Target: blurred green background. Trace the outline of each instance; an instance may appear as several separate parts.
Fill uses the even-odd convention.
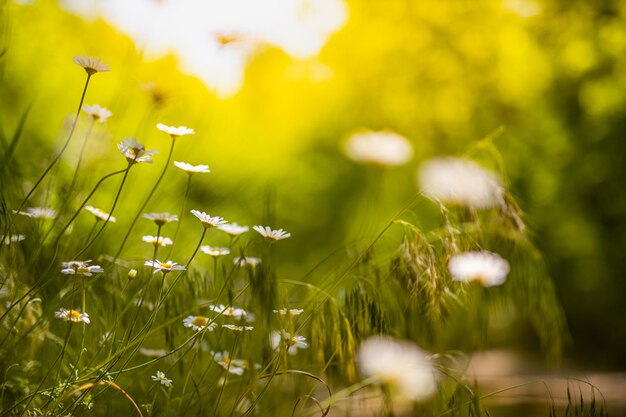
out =
[[[180,73],[175,55],[147,60],[132,41],[102,20],[86,21],[62,9],[55,1],[2,2],[2,56],[0,60],[0,127],[4,138],[10,138],[29,107],[24,133],[17,149],[19,174],[34,180],[46,167],[67,130],[67,119],[75,110],[84,81],[84,72],[72,62],[72,55],[94,55],[110,64],[112,72],[94,76],[85,101],[109,107],[114,115],[106,125],[96,127],[90,141],[84,184],[93,184],[101,175],[125,167],[114,145],[125,137],[136,137],[150,149],[161,149],[153,165],[134,167],[117,213],[118,221],[105,235],[112,242],[130,221],[163,165],[170,139],[154,127],[157,122],[194,127],[197,135],[179,139],[173,160],[209,164],[213,173],[193,178],[190,206],[244,224],[270,223],[293,233],[291,244],[281,247],[284,277],[311,269],[329,254],[354,243],[367,242],[417,191],[415,172],[421,161],[434,156],[463,154],[502,125],[506,130],[494,140],[502,156],[509,186],[525,211],[536,243],[544,255],[566,313],[573,340],[565,356],[574,366],[626,370],[626,265],[623,254],[626,247],[626,142],[626,3],[622,1],[480,0],[473,1],[349,0],[347,24],[331,37],[317,58],[300,61],[269,45],[258,49],[248,65],[242,90],[229,99],[219,99],[196,78]],[[384,170],[356,165],[341,154],[341,143],[351,131],[359,128],[392,129],[411,139],[416,155],[408,166]],[[148,210],[178,212],[186,181],[186,175],[172,167]],[[81,140],[76,140],[55,180],[71,174]],[[182,226],[190,242],[175,249],[181,253],[196,243],[197,225],[188,218]],[[107,210],[118,180],[107,184],[108,193],[99,193],[91,203]],[[139,242],[128,247],[137,258],[149,256],[150,248]],[[60,197],[38,191],[32,205],[53,202]],[[87,124],[83,117],[76,137],[84,135]],[[146,222],[136,232],[155,233]]]

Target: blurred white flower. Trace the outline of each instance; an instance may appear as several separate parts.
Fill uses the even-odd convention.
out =
[[[112,222],[116,222],[116,218],[113,216],[109,214],[98,208],[89,205],[84,207],[84,210],[86,210],[93,214],[96,218],[96,220],[100,220]]]
[[[281,309],[273,310],[273,312],[282,316],[284,316],[289,315],[294,316],[302,314],[304,310],[302,309],[290,309],[285,308]]]
[[[249,365],[248,361],[240,359],[230,359],[228,350],[223,352],[217,352],[213,354],[213,358],[216,362],[230,373],[240,376],[248,369]]]
[[[268,226],[263,227],[262,225],[257,225],[252,228],[264,237],[267,242],[273,242],[284,239],[288,238],[292,235],[283,230],[284,229],[273,230]]]
[[[221,326],[223,327],[233,331],[234,332],[242,332],[252,330],[255,328],[251,326],[241,326],[226,324],[225,324]]]
[[[427,197],[446,203],[454,203],[477,209],[497,206],[503,204],[503,190],[499,178],[493,173],[483,168],[474,162],[458,158],[435,158],[422,164],[419,170],[418,177],[421,190]]]
[[[243,309],[230,306],[226,306],[219,304],[221,305],[210,305],[209,309],[214,312],[225,316],[232,317],[237,320],[239,320],[243,318],[251,322],[252,315]]]
[[[170,135],[174,139],[178,138],[178,137],[186,135],[195,134],[195,132],[193,129],[182,126],[176,127],[168,126],[160,123],[156,125],[158,129]]]
[[[250,267],[254,268],[255,267],[261,263],[261,259],[260,258],[252,257],[243,257],[243,256],[233,260],[235,265],[239,266],[240,267]]]
[[[32,208],[27,208],[25,212],[13,210],[13,213],[33,218],[53,219],[56,215],[56,211],[54,209],[46,207],[30,207]]]
[[[164,349],[156,349],[140,348],[139,351],[140,354],[150,357],[158,357],[165,356],[168,352]]]
[[[214,323],[210,323],[209,318],[202,316],[192,316],[190,315],[183,320],[183,325],[194,330],[199,331],[208,328],[209,331],[213,331],[218,325]]]
[[[201,212],[197,210],[191,210],[190,212],[199,219],[205,228],[216,227],[227,223],[227,221],[221,217],[218,216],[212,217],[208,214],[204,212]]]
[[[307,342],[305,337],[297,335],[293,335],[283,330],[279,331],[274,331],[270,333],[270,343],[273,349],[281,348],[286,350],[290,355],[295,355],[298,348],[308,348],[309,346]]]
[[[217,226],[218,229],[223,231],[229,235],[233,237],[237,236],[250,230],[248,226],[241,226],[239,225],[235,222],[227,224],[224,224]]]
[[[61,273],[68,275],[73,275],[92,276],[93,273],[101,273],[105,271],[101,266],[97,265],[88,265],[92,261],[87,259],[86,261],[70,261],[61,263],[62,268]]]
[[[448,268],[453,279],[458,281],[467,282],[477,282],[486,287],[496,286],[504,283],[509,272],[510,268],[509,263],[499,255],[488,251],[470,251],[453,256],[448,263]]]
[[[204,245],[206,246],[201,246],[200,249],[202,252],[215,258],[226,255],[230,254],[230,249],[229,249],[225,247],[215,247]]]
[[[69,310],[62,308],[55,312],[55,317],[71,322],[75,323],[82,322],[88,324],[90,323],[89,315],[86,313],[81,313],[80,311],[71,309]]]
[[[150,266],[154,268],[153,274],[155,274],[160,271],[165,274],[171,271],[177,271],[175,270],[181,271],[186,269],[186,267],[182,265],[178,265],[177,263],[172,261],[162,262],[158,260],[154,261],[149,260],[144,263],[145,266]]]
[[[158,150],[146,150],[144,145],[140,143],[134,138],[126,138],[120,142],[117,146],[120,152],[125,156],[127,161],[132,164],[141,163],[153,163],[152,156],[158,152]]]
[[[147,243],[149,243],[155,246],[159,245],[157,246],[165,247],[173,244],[173,241],[168,237],[159,236],[157,240],[156,236],[147,235],[142,237],[142,240]]]
[[[98,72],[106,72],[110,71],[108,65],[99,58],[95,58],[90,56],[74,56],[73,59],[74,63],[84,68],[85,70],[90,76]]]
[[[174,161],[174,165],[184,171],[191,176],[197,173],[209,173],[211,172],[208,165],[194,165],[196,166],[183,162]]]
[[[347,156],[351,159],[359,163],[372,164],[386,166],[398,166],[406,163],[413,157],[413,149],[411,144],[408,139],[394,132],[385,130],[386,131],[367,131],[357,132],[351,135],[346,141],[344,150]]]
[[[437,384],[433,367],[426,353],[410,342],[395,340],[387,337],[375,336],[364,341],[359,348],[357,355],[357,362],[364,376],[377,378],[378,382],[386,384],[394,396],[414,401],[424,400],[436,392]]]
[[[98,122],[102,124],[106,122],[108,118],[112,116],[112,113],[107,109],[98,105],[99,104],[90,105],[84,104],[82,109],[88,116],[90,120]]]
[[[6,235],[0,235],[0,243],[1,243],[8,246],[8,245],[25,240],[25,235],[21,234],[12,234],[14,235],[10,235],[4,236]]]
[[[173,381],[171,379],[167,379],[165,375],[162,371],[157,371],[156,375],[151,377],[153,381],[158,382],[167,387],[171,387]]]
[[[177,215],[173,215],[167,212],[165,213],[149,213],[143,214],[143,218],[153,221],[159,226],[162,226],[170,222],[178,221]]]

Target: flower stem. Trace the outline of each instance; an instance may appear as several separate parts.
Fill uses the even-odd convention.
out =
[[[157,229],[156,240],[154,244],[154,250],[152,259],[153,263],[153,266],[157,258],[158,251],[159,245],[159,239],[161,232],[162,225],[158,224],[160,225],[157,225]]]
[[[179,216],[177,217],[179,218],[175,232],[173,238],[173,242],[168,253],[166,257],[168,259],[170,258],[177,240],[177,238],[183,218],[183,216],[190,189],[191,181],[192,176],[190,174],[188,177],[186,189]]]
[[[165,165],[162,172],[156,182],[152,189],[140,208],[137,212],[129,228],[126,233],[118,250],[114,257],[113,264],[118,259],[138,219],[153,196],[156,191],[166,172],[170,162],[173,152],[175,143],[175,139],[172,139],[171,145]]]
[[[69,188],[67,194],[68,197],[71,197],[78,178],[78,174],[83,157],[88,141],[94,127],[95,121],[92,119],[87,132],[83,140],[83,142],[76,167],[74,171],[73,177]],[[63,200],[66,201],[68,200]]]
[[[35,184],[22,201],[20,205],[17,210],[18,213],[20,211],[49,172],[60,159],[70,142],[74,133],[86,93],[89,83],[91,76],[92,75],[88,74],[81,97],[78,108],[67,139],[60,151],[52,162],[40,177]]]
[[[119,187],[115,198],[113,204],[109,210],[109,217],[105,220],[103,224],[100,228],[95,235],[86,245],[74,258],[75,260],[86,251],[97,239],[104,230],[108,224],[111,216],[112,216],[119,199],[121,192],[127,178],[130,169],[133,163],[129,163],[129,164],[125,171],[124,176],[121,182]]]

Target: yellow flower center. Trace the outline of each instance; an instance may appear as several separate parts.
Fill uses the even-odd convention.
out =
[[[89,269],[90,268],[82,266],[84,267],[79,267],[76,269],[76,273],[79,274],[84,274],[89,273]]]
[[[68,318],[72,321],[77,322],[77,321],[81,321],[80,312],[79,312],[75,310],[70,310],[67,314]]]
[[[172,269],[173,265],[172,263],[168,262],[163,262],[165,263],[161,263],[161,268],[166,269]]]
[[[208,323],[208,319],[205,317],[201,316],[197,316],[193,321],[193,325],[200,327],[205,327]]]

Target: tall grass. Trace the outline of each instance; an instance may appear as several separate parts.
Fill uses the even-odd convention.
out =
[[[464,375],[464,353],[490,347],[503,317],[529,321],[547,359],[557,364],[567,332],[549,277],[523,223],[523,215],[507,191],[499,206],[478,210],[458,204],[445,204],[418,194],[367,242],[344,247],[330,266],[301,271],[302,278],[282,276],[276,254],[292,242],[285,235],[249,230],[239,235],[227,235],[212,216],[229,214],[211,212],[206,219],[190,213],[189,208],[207,210],[190,195],[191,175],[184,190],[159,187],[173,172],[168,170],[176,141],[187,139],[173,134],[165,160],[143,200],[124,186],[135,170],[145,169],[146,149],[137,142],[111,150],[111,172],[95,182],[83,168],[54,170],[81,119],[76,116],[65,144],[25,196],[22,184],[29,182],[16,167],[29,162],[29,154],[15,151],[18,146],[34,146],[20,135],[28,120],[26,111],[12,135],[2,137],[0,180],[2,188],[0,258],[0,376],[0,416],[133,415],[203,415],[226,416],[273,415],[326,415],[336,409],[351,410],[350,402],[366,402],[374,415],[489,416],[478,387]],[[357,359],[362,342],[376,335],[388,335],[395,340],[405,340],[428,351],[427,360],[436,380],[436,391],[419,399],[403,397],[398,382],[386,375],[365,376]],[[448,267],[449,259],[461,252],[496,251],[512,265],[505,284],[490,288],[453,279]],[[164,211],[159,205],[166,199],[177,200],[178,225],[155,219],[154,246],[140,255],[126,243],[142,241],[135,227],[147,210]],[[58,212],[51,218],[21,215],[31,201],[46,202]],[[108,202],[100,218],[83,210],[95,199]],[[436,221],[436,228],[421,228],[416,205]],[[206,243],[224,242],[223,256],[200,248]],[[584,407],[573,401],[565,415],[580,415]],[[159,240],[173,235],[176,249],[159,246]],[[196,226],[191,235],[179,226],[182,222]],[[593,402],[588,415],[605,415]],[[117,213],[120,203],[135,210]],[[154,194],[168,197],[152,203]],[[106,189],[101,184],[118,181]]]

